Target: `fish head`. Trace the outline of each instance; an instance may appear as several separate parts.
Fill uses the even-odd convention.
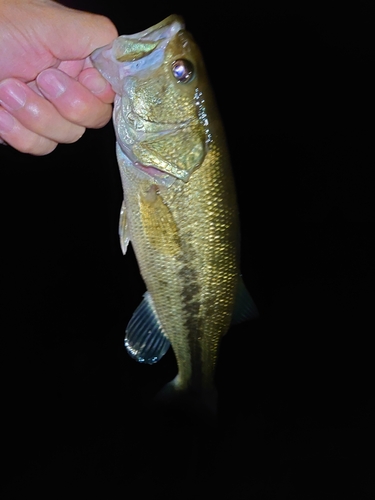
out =
[[[184,23],[179,16],[173,15],[156,25],[137,34],[120,36],[107,46],[96,50],[91,57],[94,65],[111,84],[116,94],[113,117],[117,141],[122,153],[127,159],[126,164],[136,168],[142,174],[150,175],[157,184],[169,186],[177,179],[187,182],[193,171],[201,165],[206,155],[212,138],[206,105],[210,100],[209,87],[201,53],[189,32],[184,29]]]

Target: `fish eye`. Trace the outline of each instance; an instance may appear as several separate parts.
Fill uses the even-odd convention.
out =
[[[172,63],[172,74],[176,79],[178,83],[187,83],[193,78],[194,74],[194,69],[193,64],[189,61],[185,59],[178,59]]]

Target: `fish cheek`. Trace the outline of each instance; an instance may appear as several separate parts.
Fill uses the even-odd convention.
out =
[[[151,141],[143,141],[133,146],[133,152],[140,163],[147,165],[153,165],[162,172],[186,181],[190,176],[194,170],[202,164],[207,152],[207,148],[204,135],[199,127],[197,127],[193,130],[189,128],[181,130],[171,136],[159,137]]]
[[[147,192],[140,195],[139,200],[140,216],[145,236],[151,247],[158,252],[167,256],[175,256],[181,252],[181,242],[177,226],[170,208],[164,202],[155,185],[153,185]]]

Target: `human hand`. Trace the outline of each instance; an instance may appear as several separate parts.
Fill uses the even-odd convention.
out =
[[[98,15],[68,8],[50,0],[0,0],[0,139],[22,152],[38,155],[44,155],[54,150],[58,143],[71,143],[77,141],[83,134],[86,128],[99,128],[107,124],[111,117],[114,94],[109,84],[91,64],[89,56],[95,48],[105,45],[118,36],[116,28],[109,19]]]

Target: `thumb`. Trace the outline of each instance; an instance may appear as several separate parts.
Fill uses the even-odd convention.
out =
[[[57,9],[53,16],[53,19],[49,19],[48,41],[49,49],[56,58],[62,60],[69,60],[84,59],[92,53],[96,48],[101,47],[109,43],[118,36],[117,29],[110,19],[104,16],[83,11],[73,9],[57,4],[63,10]]]

